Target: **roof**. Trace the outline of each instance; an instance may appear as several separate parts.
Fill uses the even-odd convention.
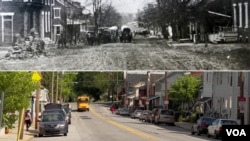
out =
[[[195,102],[203,103],[207,102],[213,99],[211,98],[213,97],[204,97],[200,99]]]

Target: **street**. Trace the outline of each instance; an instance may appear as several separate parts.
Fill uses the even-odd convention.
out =
[[[76,112],[76,110],[72,110],[72,123],[70,126],[68,136],[54,136],[36,137],[31,141],[45,141],[43,140],[50,141],[56,140],[65,141],[72,140],[79,141],[86,140],[91,141],[110,140],[114,141],[116,140],[123,141],[132,140],[141,141],[148,140],[157,141],[155,140],[164,141],[184,141],[182,140],[191,141],[197,141],[214,140],[208,138],[204,135],[200,136],[195,135],[191,135],[189,130],[184,129],[177,126],[160,125],[156,125],[148,123],[144,123],[138,120],[132,119],[129,117],[125,117],[113,114],[110,112],[108,107],[106,107],[102,104],[92,104],[91,112]],[[76,107],[76,103],[72,103],[72,108]]]
[[[179,44],[175,43],[171,44],[167,40],[157,39],[137,38],[131,43],[114,43],[91,46],[86,45],[75,48],[60,49],[56,48],[50,48],[48,54],[45,56],[36,57],[20,60],[22,59],[10,59],[4,58],[0,60],[0,66],[1,70],[27,70],[27,68],[30,70],[103,70],[202,70],[240,70],[238,69],[244,70],[249,69],[249,61],[247,44],[210,44],[206,47],[202,44],[185,43]]]

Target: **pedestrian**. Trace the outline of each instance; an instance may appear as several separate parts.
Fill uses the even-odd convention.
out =
[[[30,125],[31,127],[32,120],[30,110],[28,109],[25,113],[25,119],[26,129],[28,132]]]
[[[111,109],[112,115],[115,110],[114,106],[112,106]]]

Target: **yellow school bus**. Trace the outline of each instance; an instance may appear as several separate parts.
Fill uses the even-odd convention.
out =
[[[77,99],[77,110],[80,111],[89,111],[90,99],[88,96],[78,96]]]

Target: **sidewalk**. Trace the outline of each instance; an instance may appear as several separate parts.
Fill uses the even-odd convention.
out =
[[[11,128],[10,133],[6,134],[4,134],[4,131],[3,132],[3,134],[0,133],[0,141],[16,141],[17,139],[18,127],[16,126],[17,127],[12,129]],[[28,141],[32,139],[37,134],[37,130],[36,130],[34,125],[32,125],[29,130],[30,131],[26,131],[25,126],[24,128],[23,139],[19,141]],[[3,129],[2,130],[5,130]]]

